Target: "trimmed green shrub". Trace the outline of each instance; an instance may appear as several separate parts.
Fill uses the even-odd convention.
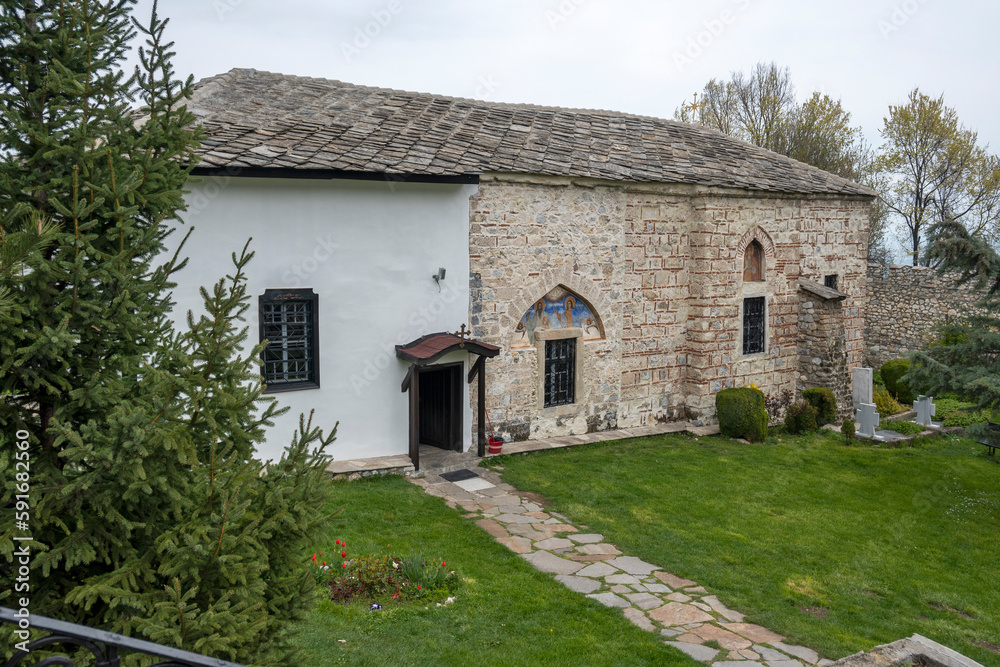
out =
[[[803,402],[792,406],[787,411],[785,420],[786,430],[791,434],[796,435],[805,432],[817,430],[817,409],[811,404],[807,402]]]
[[[880,385],[873,388],[873,400],[880,416],[888,416],[902,412],[906,410],[890,393],[885,386]]]
[[[802,394],[803,399],[817,409],[817,425],[820,426],[834,422],[836,418],[837,406],[836,398],[831,390],[824,388],[817,387],[805,390]]]
[[[908,372],[910,365],[909,359],[896,359],[889,361],[882,365],[881,370],[882,377],[889,392],[901,403],[912,404],[914,400],[914,397],[909,383],[900,379]]]
[[[849,418],[843,420],[841,427],[841,431],[845,438],[845,444],[850,445],[855,436],[856,429],[854,420]]]
[[[765,398],[763,392],[754,388],[745,387],[724,389],[716,394],[716,409],[721,434],[735,438],[745,438],[752,442],[760,442],[766,439],[769,418],[765,408]]]

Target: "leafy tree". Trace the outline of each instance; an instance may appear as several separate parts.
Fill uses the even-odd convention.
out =
[[[938,344],[911,354],[912,365],[906,378],[912,386],[924,387],[930,395],[954,394],[983,409],[996,413],[1000,408],[1000,256],[986,240],[973,234],[966,226],[956,220],[946,219],[932,223],[928,231],[928,259],[937,264],[939,273],[953,272],[958,276],[959,284],[968,284],[983,291],[983,297],[977,305],[981,310],[964,318],[942,325]],[[982,435],[985,427],[981,424],[968,427],[970,435]]]
[[[769,64],[758,63],[749,76],[734,71],[728,81],[711,80],[704,86],[702,102],[688,107],[682,106],[675,111],[675,118],[682,121],[700,124],[777,152],[784,143],[786,119],[795,108],[794,88],[787,68],[781,69],[773,62]]]
[[[674,115],[676,120],[703,125],[865,185],[877,192],[882,192],[889,180],[878,170],[873,150],[863,139],[861,128],[851,124],[851,115],[839,101],[815,91],[803,104],[796,103],[794,86],[787,68],[782,69],[773,63],[758,63],[749,76],[734,71],[728,81],[710,80],[703,89],[700,103],[696,94],[692,104],[679,106]],[[881,199],[872,202],[868,237],[869,260],[886,263],[889,257],[886,235],[888,209]]]
[[[890,106],[881,131],[884,142],[877,167],[890,180],[883,196],[889,211],[902,221],[908,233],[907,243],[914,266],[920,262],[921,240],[929,224],[950,219],[965,224],[974,235],[991,235],[996,239],[1000,219],[1000,161],[977,144],[977,134],[960,123],[956,110],[945,105],[943,97],[931,98],[915,88],[904,105]]]
[[[184,207],[183,192],[200,136],[185,105],[193,80],[175,81],[170,48],[155,6],[148,28],[131,20],[132,0],[0,0],[0,347],[0,439],[0,469],[13,469],[9,438],[20,429],[30,434],[31,514],[31,596],[31,612],[103,628],[249,664],[289,664],[288,621],[299,617],[313,594],[314,580],[302,565],[312,527],[325,517],[324,447],[333,439],[304,419],[280,462],[263,464],[253,456],[278,408],[262,397],[256,349],[244,356],[247,331],[238,324],[249,306],[244,269],[253,253],[234,255],[234,273],[204,293],[206,315],[188,315],[188,329],[175,332],[169,318],[171,277],[185,262],[163,256],[164,241]],[[14,477],[5,475],[0,483],[0,572],[11,568],[14,532]],[[127,77],[119,70],[129,41],[139,30],[146,39],[136,74]],[[10,651],[10,629],[0,628],[0,650]],[[0,586],[0,604],[12,599],[12,590]],[[141,123],[131,107],[135,100],[143,107]]]

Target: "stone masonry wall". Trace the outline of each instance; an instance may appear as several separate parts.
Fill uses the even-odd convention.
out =
[[[689,418],[713,419],[715,394],[723,387],[755,384],[767,392],[795,388],[798,375],[798,278],[821,282],[825,274],[837,273],[848,298],[843,303],[848,368],[861,364],[865,281],[864,264],[868,203],[862,200],[766,198],[677,186],[498,176],[484,178],[470,204],[470,241],[473,336],[503,348],[498,358],[489,360],[487,406],[494,428],[508,440],[535,439]],[[580,343],[584,381],[574,405],[543,409],[536,348],[511,346],[517,322],[534,301],[560,284],[584,298],[603,322],[605,338]],[[742,356],[742,298],[757,295],[767,296],[767,346],[763,354]],[[743,285],[741,240],[753,234],[769,242],[765,282]]]
[[[969,310],[982,295],[968,286],[958,287],[952,277],[939,275],[929,267],[905,265],[891,265],[887,267],[872,262],[866,266],[869,286],[866,302],[865,340],[866,344],[865,365],[876,369],[888,360],[904,357],[907,352],[921,348],[934,338],[936,325],[944,321],[960,317]]]
[[[847,370],[847,356],[845,349],[844,307],[839,299],[826,300],[803,290],[800,294],[799,317],[799,375],[797,387],[799,391],[815,387],[831,389],[837,400],[838,416],[845,417],[853,411],[853,398]]]
[[[691,414],[714,415],[714,395],[722,388],[755,384],[767,393],[788,389],[795,391],[798,385],[799,278],[821,283],[825,275],[838,274],[840,289],[849,295],[842,304],[847,368],[858,366],[862,362],[866,245],[868,206],[866,202],[837,199],[746,198],[722,196],[702,199],[692,234],[691,254],[694,264],[688,315],[691,352],[686,401]],[[742,355],[742,298],[766,296],[767,338],[764,354]],[[758,227],[766,233],[763,244],[766,252],[765,283],[743,284],[741,240]]]

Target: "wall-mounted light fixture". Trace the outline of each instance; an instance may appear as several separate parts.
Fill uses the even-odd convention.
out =
[[[432,277],[438,285],[440,292],[441,290],[440,281],[444,279],[446,274],[446,269],[442,267],[439,268],[437,273],[432,275]]]

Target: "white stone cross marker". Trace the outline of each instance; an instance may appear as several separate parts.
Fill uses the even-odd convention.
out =
[[[853,390],[853,406],[855,410],[859,410],[862,403],[873,403],[873,370],[870,368],[856,368],[852,370]]]
[[[914,405],[916,412],[916,417],[915,422],[924,426],[930,426],[932,422],[932,417],[936,415],[936,406],[933,402],[933,397],[920,395]]]
[[[860,425],[858,435],[875,439],[875,429],[879,424],[879,416],[875,404],[869,403],[862,403],[856,414],[856,418]]]

